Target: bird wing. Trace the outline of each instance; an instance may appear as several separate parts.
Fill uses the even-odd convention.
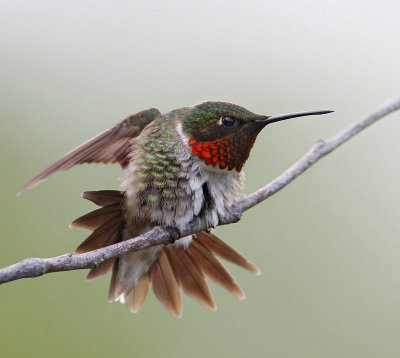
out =
[[[139,135],[145,126],[156,118],[161,113],[156,109],[152,108],[138,113],[128,117],[111,128],[82,144],[51,165],[22,187],[18,194],[19,194],[34,187],[46,179],[54,175],[60,171],[68,169],[77,164],[88,163],[119,163],[123,168],[127,165],[129,160],[128,155],[130,152],[130,140]]]

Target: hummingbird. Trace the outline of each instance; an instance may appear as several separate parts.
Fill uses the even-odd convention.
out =
[[[243,168],[258,134],[269,124],[295,117],[326,114],[333,111],[311,111],[268,116],[256,114],[240,106],[230,103],[208,101],[195,106],[176,109],[164,114],[153,108],[134,114],[74,149],[31,180],[21,189],[20,193],[35,186],[44,180],[61,171],[82,163],[117,163],[122,167],[123,179],[120,190],[85,191],[81,196],[101,207],[71,222],[70,227],[81,227],[93,231],[76,249],[77,254],[84,253],[141,235],[159,225],[176,227],[179,231],[191,224],[199,224],[212,229],[231,214],[230,209],[241,197],[244,180]],[[210,309],[215,310],[216,306],[206,280],[211,279],[239,298],[244,299],[244,293],[237,283],[223,266],[220,259],[233,263],[255,274],[260,274],[260,270],[225,242],[207,230],[178,239],[172,244],[155,246],[120,257],[107,260],[90,270],[86,279],[93,279],[111,272],[111,281],[108,298],[110,302],[119,301],[126,304],[130,311],[137,312],[142,307],[150,286],[159,300],[175,317],[182,317],[181,290]]]

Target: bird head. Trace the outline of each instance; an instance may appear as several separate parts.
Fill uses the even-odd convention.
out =
[[[206,102],[193,107],[186,114],[183,121],[183,130],[189,139],[188,144],[191,148],[193,155],[197,156],[208,165],[230,171],[234,169],[240,172],[249,155],[257,136],[264,127],[268,124],[287,119],[302,116],[326,114],[333,111],[319,111],[301,112],[286,114],[269,116],[256,114],[244,108],[234,104],[223,102]]]

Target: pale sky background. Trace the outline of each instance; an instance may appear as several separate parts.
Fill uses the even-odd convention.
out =
[[[154,106],[164,111],[209,100],[222,100],[236,103],[256,112],[266,114],[319,109],[335,109],[334,115],[298,119],[270,126],[260,135],[245,168],[248,194],[278,175],[321,138],[328,138],[374,107],[400,93],[400,1],[393,1],[130,1],[0,1],[0,147],[1,233],[0,266],[6,266],[29,256],[48,257],[70,252],[89,234],[83,230],[68,230],[68,223],[95,207],[79,197],[84,190],[118,189],[120,170],[114,166],[83,166],[69,170],[17,198],[14,194],[34,175],[68,151],[132,113]],[[400,143],[400,112],[379,122],[324,159],[280,193],[245,214],[240,224],[219,228],[215,231],[262,269],[260,278],[227,264],[248,297],[242,302],[211,283],[218,310],[213,313],[185,296],[183,319],[174,319],[150,293],[142,311],[134,316],[121,304],[107,304],[109,276],[87,283],[84,271],[52,274],[41,278],[10,283],[0,288],[0,355],[6,357],[177,357],[342,357],[400,357],[400,225],[399,221]]]

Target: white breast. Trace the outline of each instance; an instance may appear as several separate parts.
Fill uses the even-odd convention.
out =
[[[187,164],[187,170],[189,177],[189,183],[193,194],[192,197],[193,212],[194,216],[191,221],[200,221],[207,227],[214,227],[218,225],[221,219],[230,213],[230,207],[241,198],[244,181],[244,173],[234,171],[222,170],[217,166],[215,167],[208,165],[197,157],[192,155],[190,146],[188,144],[189,138],[183,133],[181,121],[176,123],[176,131],[181,139],[186,150],[185,157],[189,152],[191,157],[190,164]],[[190,245],[191,237],[179,239],[176,244],[182,246]],[[181,222],[182,228],[189,223]],[[208,192],[205,193],[205,185]],[[209,197],[204,197],[207,193]],[[181,163],[185,163],[184,159]]]

